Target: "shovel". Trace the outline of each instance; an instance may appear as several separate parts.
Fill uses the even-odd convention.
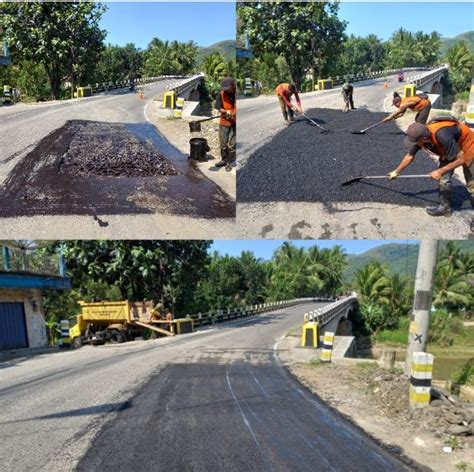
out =
[[[318,127],[321,131],[321,133],[328,133],[331,131],[327,129],[320,125],[310,118],[303,113],[300,114],[303,116],[303,117],[314,125]]]
[[[388,179],[388,175],[385,175],[381,176],[362,176],[356,177],[342,183],[341,185],[343,186],[347,186],[365,179]],[[395,179],[410,178],[432,178],[430,177],[432,176],[423,174],[421,175],[400,175]]]
[[[201,130],[201,123],[206,121],[210,121],[219,118],[221,118],[221,114],[217,116],[210,117],[197,121],[193,121],[189,122],[190,133],[191,132],[200,132]]]
[[[381,121],[362,130],[351,130],[352,135],[353,134],[357,134],[364,135],[366,132],[367,131],[380,125],[384,123],[385,122]]]

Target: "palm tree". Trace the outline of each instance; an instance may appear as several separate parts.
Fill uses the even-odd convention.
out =
[[[377,261],[372,261],[358,270],[355,276],[354,282],[354,286],[360,298],[362,303],[369,303],[388,302],[389,286],[389,281],[386,275],[386,268]]]
[[[467,45],[464,41],[459,41],[450,48],[445,55],[445,59],[449,65],[451,71],[464,75],[470,75],[473,65],[473,57],[471,54]]]
[[[435,282],[435,297],[433,303],[436,307],[449,309],[451,307],[467,306],[471,303],[471,298],[469,294],[469,285],[465,277],[456,273],[456,271],[453,265],[442,265],[438,267]]]

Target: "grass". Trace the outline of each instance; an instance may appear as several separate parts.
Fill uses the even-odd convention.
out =
[[[374,370],[378,368],[378,366],[376,363],[370,362],[358,362],[356,365],[357,368],[361,370],[366,372],[369,371]]]
[[[308,362],[308,364],[309,366],[315,368],[319,367],[323,365],[325,365],[326,364],[320,361],[322,360],[317,359],[313,359]]]
[[[468,463],[464,461],[461,461],[457,463],[456,462],[455,466],[458,470],[465,471],[467,471]]]
[[[376,334],[374,337],[376,344],[385,344],[393,346],[406,346],[408,342],[408,330],[399,328],[395,330],[383,330]]]

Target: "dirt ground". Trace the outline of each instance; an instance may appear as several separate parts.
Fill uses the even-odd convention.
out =
[[[414,411],[410,410],[408,403],[409,382],[400,371],[389,372],[381,369],[375,364],[364,363],[352,364],[321,364],[314,363],[296,363],[287,365],[290,371],[307,387],[331,406],[347,417],[384,444],[395,453],[406,456],[418,464],[418,469],[444,472],[461,470],[474,471],[474,442],[473,431],[474,405],[457,402],[453,403],[445,398],[435,401],[426,409]],[[448,434],[456,428],[471,429],[470,436]],[[443,452],[444,447],[451,447],[453,452]]]

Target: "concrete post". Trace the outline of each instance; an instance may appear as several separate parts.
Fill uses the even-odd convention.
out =
[[[394,350],[388,350],[388,349],[382,351],[380,356],[379,363],[379,364],[383,369],[388,370],[392,369],[394,367],[396,355],[396,351]]]
[[[416,275],[415,284],[414,302],[410,320],[409,339],[405,367],[405,374],[409,375],[411,371],[411,364],[414,352],[426,352],[426,346],[428,335],[432,297],[435,276],[436,262],[438,251],[439,242],[436,240],[421,240],[420,243]]]
[[[3,267],[5,271],[9,271],[10,269],[10,256],[8,247],[4,246],[6,247],[1,248],[3,249]]]

